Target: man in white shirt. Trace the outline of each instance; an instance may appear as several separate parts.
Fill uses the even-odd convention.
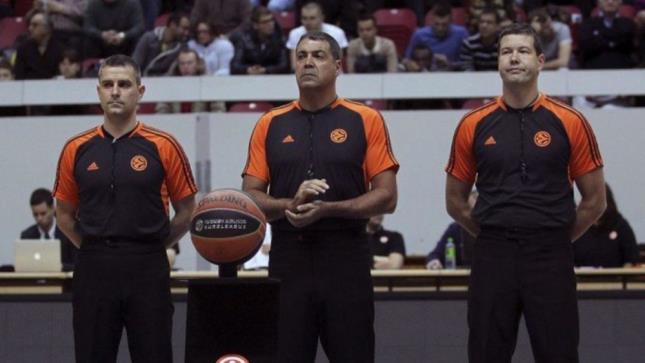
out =
[[[321,6],[315,2],[309,2],[304,5],[301,10],[301,21],[303,25],[293,29],[290,31],[286,46],[290,51],[291,68],[294,69],[295,59],[295,49],[298,42],[303,35],[309,32],[320,31],[327,33],[335,39],[343,50],[349,45],[344,31],[340,28],[332,24],[324,23],[324,15]]]
[[[357,22],[359,37],[351,41],[347,49],[347,67],[348,73],[366,73],[393,72],[397,72],[398,61],[396,49],[394,42],[390,39],[382,37],[377,35],[377,30],[376,21],[372,15],[364,15],[359,18]]]

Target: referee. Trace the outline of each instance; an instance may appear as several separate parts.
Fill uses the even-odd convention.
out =
[[[499,70],[503,83],[502,96],[466,115],[457,126],[447,167],[446,201],[448,213],[469,232],[477,237],[474,249],[468,299],[469,362],[510,362],[515,346],[520,314],[524,314],[536,362],[577,362],[579,333],[576,285],[573,263],[572,245],[602,213],[606,205],[602,159],[592,130],[582,114],[557,100],[538,92],[537,78],[544,63],[544,55],[538,37],[530,26],[515,24],[501,32],[499,42]],[[479,197],[472,211],[466,201],[475,181]],[[576,210],[573,194],[574,181],[582,198]]]
[[[128,56],[116,55],[106,59],[100,69],[97,91],[104,113],[103,124],[72,137],[64,146],[59,161],[53,194],[57,200],[57,224],[80,250],[73,280],[73,319],[76,361],[80,363],[115,362],[123,327],[126,328],[132,362],[172,362],[171,330],[173,309],[169,283],[169,265],[165,249],[172,247],[188,229],[197,190],[188,161],[179,143],[170,135],[137,121],[136,108],[146,89],[141,83],[138,65]],[[169,221],[169,200],[175,211],[175,216]]]
[[[330,362],[353,362],[368,363],[374,361],[373,290],[370,269],[372,262],[364,225],[370,216],[393,212],[397,201],[396,174],[399,165],[393,156],[385,123],[379,113],[361,104],[337,97],[335,83],[340,70],[341,51],[336,41],[325,32],[314,32],[303,35],[296,48],[296,78],[299,89],[299,99],[269,112],[260,118],[251,137],[247,164],[243,173],[243,189],[254,196],[272,223],[273,235],[269,264],[269,275],[281,280],[278,349],[277,363],[305,363],[314,361],[319,337]]]

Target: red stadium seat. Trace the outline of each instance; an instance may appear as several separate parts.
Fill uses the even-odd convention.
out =
[[[464,7],[454,7],[451,9],[452,21],[454,24],[459,25],[466,26],[468,21],[468,10]],[[431,26],[433,22],[433,15],[432,10],[427,12],[425,19],[425,26]]]
[[[416,29],[417,20],[414,12],[409,9],[379,9],[374,14],[378,28],[379,35],[390,39],[395,43],[399,57],[403,55],[412,35]]]
[[[239,102],[235,103],[230,107],[229,112],[266,112],[270,110],[275,107],[271,103],[267,102]]]
[[[281,12],[274,12],[273,14],[276,21],[280,26],[285,36],[288,36],[289,32],[294,28],[296,23],[295,18],[295,13],[292,11],[283,11]]]
[[[21,34],[27,31],[27,25],[25,19],[21,17],[6,17],[0,20],[0,49],[11,48],[14,44],[17,37]]]
[[[621,4],[618,12],[620,16],[628,18],[633,19],[636,13],[636,9],[631,5],[625,4]],[[592,16],[598,16],[600,9],[596,6],[592,11]]]
[[[18,16],[22,17],[24,16],[32,9],[34,0],[17,0],[15,1],[14,12],[14,16]]]
[[[154,103],[139,103],[137,113],[140,114],[155,114],[156,112],[155,108],[156,104]]]
[[[154,25],[156,27],[162,26],[166,26],[171,13],[166,13],[159,15],[156,19]]]

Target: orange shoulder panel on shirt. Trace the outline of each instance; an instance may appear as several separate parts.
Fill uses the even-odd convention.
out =
[[[270,173],[266,155],[266,140],[269,126],[274,117],[278,116],[293,110],[297,106],[295,101],[273,109],[263,114],[257,122],[252,132],[248,147],[247,161],[243,170],[242,176],[249,175],[257,178],[267,183],[270,183]]]
[[[178,141],[170,134],[164,131],[140,123],[139,127],[133,134],[137,133],[156,145],[165,171],[166,178],[165,182],[168,195],[172,201],[177,201],[196,193],[198,189],[193,176],[189,160]],[[159,192],[163,194],[164,190]]]
[[[477,172],[473,146],[476,126],[484,118],[491,113],[498,109],[499,103],[496,99],[484,105],[475,109],[463,116],[456,129],[454,134],[448,163],[444,171],[465,183],[474,184]]]
[[[340,99],[337,103],[351,110],[360,114],[363,121],[367,146],[365,160],[363,166],[367,182],[369,182],[373,177],[386,170],[392,170],[396,173],[399,168],[399,164],[394,155],[387,126],[381,114],[377,111],[361,103],[345,99]]]
[[[74,205],[78,205],[79,200],[78,191],[78,185],[74,177],[74,171],[76,155],[79,147],[95,136],[100,134],[100,127],[95,127],[74,136],[67,141],[63,147],[58,161],[56,175],[52,194],[54,198],[65,201]]]
[[[543,106],[556,115],[563,125],[565,129],[571,145],[571,155],[569,165],[569,171],[571,180],[603,166],[603,162],[595,136],[592,129],[586,119],[580,112],[569,106],[561,102],[550,97],[546,97],[544,101]]]

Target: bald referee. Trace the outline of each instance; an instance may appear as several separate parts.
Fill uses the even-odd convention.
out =
[[[170,295],[169,270],[166,248],[172,247],[187,232],[197,190],[187,158],[177,140],[169,134],[137,121],[136,108],[146,89],[141,83],[139,67],[129,56],[115,55],[106,59],[100,68],[97,90],[104,114],[103,124],[72,137],[64,146],[59,161],[53,194],[57,200],[57,221],[60,228],[80,250],[73,280],[73,310],[76,362],[83,363],[115,362],[122,332],[126,328],[132,362],[172,363],[172,344],[171,337],[173,308]],[[169,219],[169,202],[175,211],[173,219]]]
[[[590,225],[600,217],[606,205],[602,160],[592,129],[582,114],[565,104],[538,91],[537,79],[545,59],[539,39],[530,26],[515,24],[501,31],[498,44],[499,72],[503,82],[502,96],[466,115],[456,128],[447,169],[446,200],[448,213],[463,227],[477,237],[474,249],[468,298],[469,362],[510,363],[514,351],[520,315],[524,314],[536,362],[578,362],[578,314],[572,243],[586,231]],[[479,195],[473,210],[468,203],[468,197],[475,181]],[[573,183],[578,187],[582,198],[576,210],[573,195]]]

